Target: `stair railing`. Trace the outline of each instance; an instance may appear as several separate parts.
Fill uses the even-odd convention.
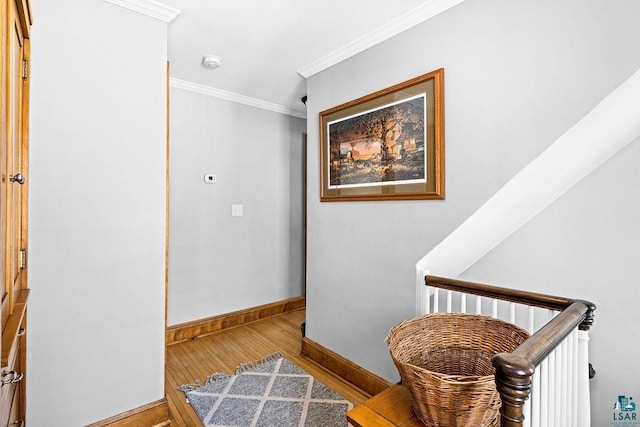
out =
[[[544,427],[590,426],[590,403],[589,380],[593,372],[588,359],[588,331],[593,323],[595,306],[590,302],[439,277],[419,273],[418,281],[424,281],[419,290],[419,314],[426,314],[432,312],[472,312],[489,315],[522,326],[533,335],[512,352],[496,354],[493,359],[497,389],[501,396],[501,427]],[[475,304],[469,304],[469,298],[475,299]]]

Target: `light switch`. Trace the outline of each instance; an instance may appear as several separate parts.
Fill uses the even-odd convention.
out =
[[[232,216],[243,216],[243,205],[239,204],[233,204],[231,208],[231,212]]]
[[[204,182],[210,184],[216,183],[216,175],[212,174],[205,174],[204,177]]]

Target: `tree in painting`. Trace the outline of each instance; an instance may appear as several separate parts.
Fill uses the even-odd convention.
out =
[[[342,185],[424,178],[424,160],[412,164],[404,161],[406,157],[408,140],[413,142],[411,148],[415,148],[416,140],[424,142],[425,96],[421,95],[399,103],[367,112],[363,114],[330,124],[329,129],[329,144],[332,162],[332,185]]]

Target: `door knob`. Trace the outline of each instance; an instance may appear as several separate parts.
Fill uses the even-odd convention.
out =
[[[23,379],[24,374],[23,373],[19,373],[13,370],[9,370],[11,371],[3,371],[2,375],[2,379],[0,382],[0,386],[3,386],[9,384],[13,384],[19,382]],[[7,377],[11,377],[7,379],[4,378]]]
[[[12,182],[16,182],[21,185],[23,185],[26,181],[26,180],[23,174],[19,173],[15,174],[17,175],[10,175],[10,181]]]

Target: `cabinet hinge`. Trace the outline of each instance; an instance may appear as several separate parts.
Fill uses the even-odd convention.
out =
[[[27,265],[27,257],[26,250],[22,249],[24,250],[20,250],[20,268],[22,269],[26,269]]]
[[[27,80],[28,79],[29,65],[29,61],[25,59],[23,59],[23,71],[22,76],[23,80]]]

